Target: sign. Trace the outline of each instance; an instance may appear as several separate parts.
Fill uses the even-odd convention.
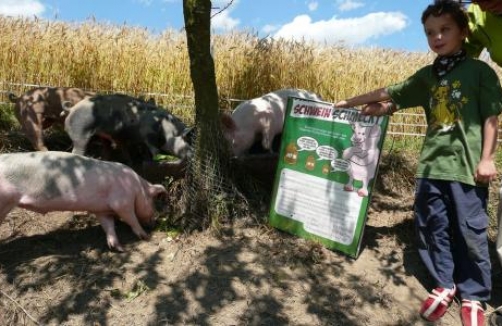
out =
[[[366,221],[369,204],[377,173],[383,143],[388,123],[388,117],[365,116],[355,109],[335,109],[331,103],[319,102],[296,98],[289,98],[285,119],[281,146],[275,178],[269,220],[270,225],[301,237],[319,242],[330,249],[337,250],[356,258],[359,252],[361,239]]]

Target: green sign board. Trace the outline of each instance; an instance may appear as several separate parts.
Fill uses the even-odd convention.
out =
[[[307,239],[317,241],[330,249],[340,251],[355,258],[358,256],[372,191],[376,177],[383,143],[388,123],[388,117],[365,116],[355,109],[335,109],[331,103],[319,102],[296,98],[289,98],[285,119],[280,153],[275,177],[269,221],[272,226]]]

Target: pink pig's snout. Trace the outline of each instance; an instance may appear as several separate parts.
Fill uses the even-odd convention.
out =
[[[157,216],[156,212],[165,212],[167,205],[168,194],[166,190],[163,186],[159,185],[152,185],[149,190],[149,206],[151,211],[142,218],[140,222],[146,227],[153,228],[157,221]]]
[[[152,229],[155,226],[157,218],[155,213],[152,214],[140,220],[140,224],[144,226],[146,228]]]
[[[167,211],[168,205],[167,198],[167,194],[160,194],[156,196],[156,197],[152,199],[154,208],[157,213],[153,215],[152,219],[152,223],[156,223],[157,216],[160,214],[166,213]]]

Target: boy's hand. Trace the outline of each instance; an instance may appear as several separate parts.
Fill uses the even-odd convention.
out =
[[[381,116],[389,114],[389,105],[391,105],[391,102],[375,102],[364,105],[361,110],[361,113],[365,115],[377,116]]]
[[[337,108],[346,108],[350,107],[350,106],[346,100],[341,100],[343,101],[340,101],[336,103],[334,103],[334,107]]]
[[[363,115],[381,116],[383,115],[392,114],[391,109],[392,102],[373,102],[362,106],[361,111]],[[348,102],[349,101],[343,100],[334,104],[335,109],[336,108],[347,108],[351,107]]]
[[[484,160],[482,159],[479,163],[475,172],[475,173],[474,177],[476,182],[487,184],[494,179],[497,175],[497,170],[495,164],[493,160]]]

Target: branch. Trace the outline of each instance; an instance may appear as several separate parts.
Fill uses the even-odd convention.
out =
[[[230,0],[225,7],[211,16],[211,19],[215,17],[217,15],[224,11],[229,7],[231,6],[234,0]]]
[[[37,325],[41,325],[38,321],[27,312],[20,304],[6,293],[0,289],[0,293],[7,297],[9,299],[25,313],[27,317],[28,317]]]

